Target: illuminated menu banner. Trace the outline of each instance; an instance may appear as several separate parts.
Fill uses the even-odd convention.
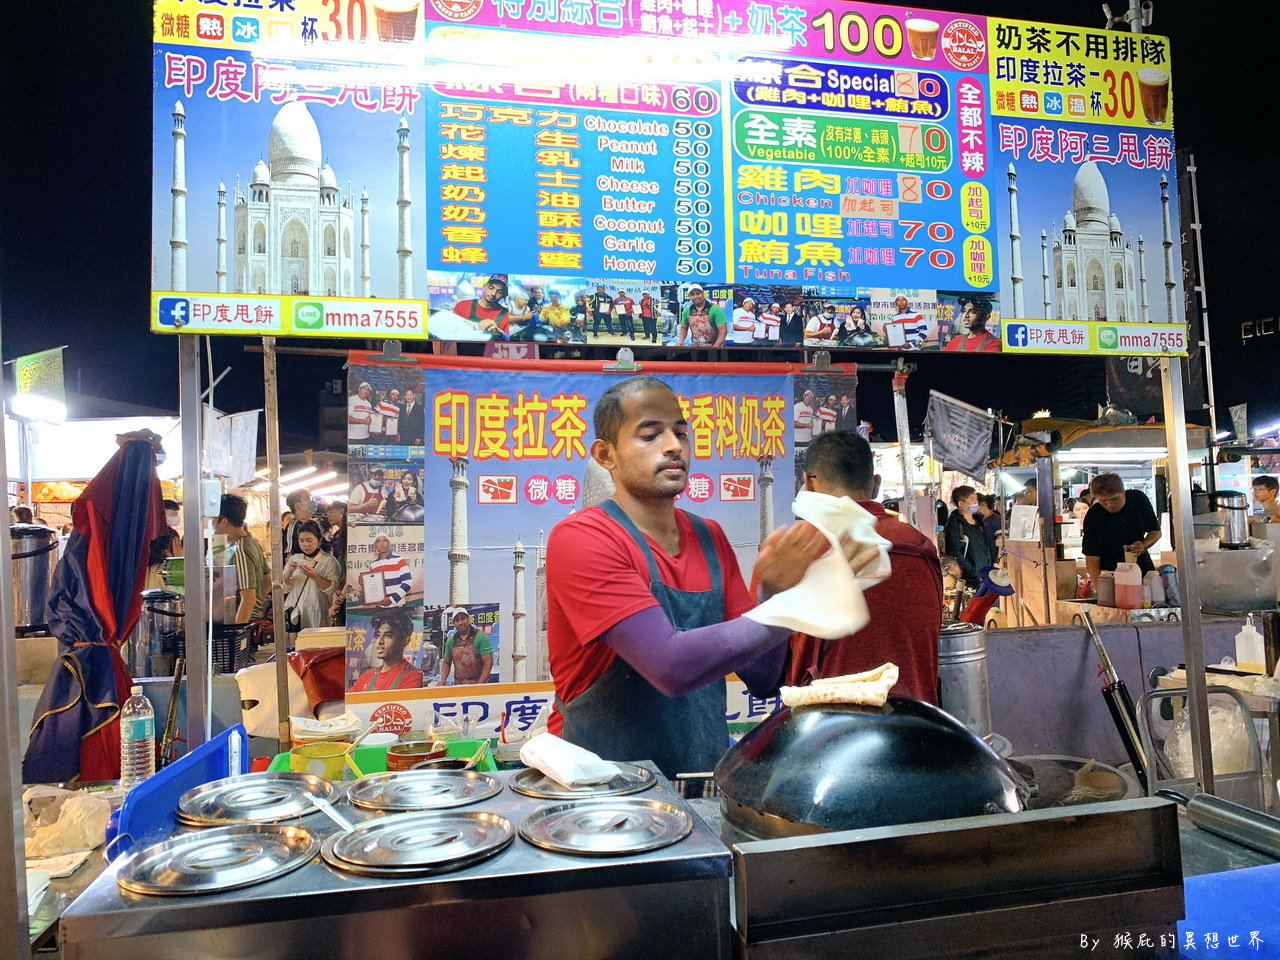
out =
[[[769,346],[815,345],[992,353],[1007,317],[1088,322],[1180,322],[1177,230],[1166,214],[1175,203],[1169,49],[1164,38],[880,5],[798,0],[218,0],[156,0],[153,289],[159,292],[280,298],[283,333],[330,335],[293,320],[296,305],[377,298],[420,308],[406,327],[448,339],[517,339]],[[692,296],[701,285],[714,311]]]

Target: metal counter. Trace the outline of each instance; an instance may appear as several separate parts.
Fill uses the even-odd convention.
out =
[[[657,851],[624,857],[598,858],[562,855],[538,849],[517,836],[511,846],[485,862],[455,872],[423,878],[389,880],[360,877],[335,870],[317,858],[290,874],[241,890],[196,897],[133,897],[117,889],[116,866],[109,867],[62,916],[60,936],[64,960],[269,960],[313,956],[344,960],[464,957],[468,960],[602,960],[608,958],[686,957],[701,960],[726,960],[730,956],[729,895],[730,852],[696,815],[690,836]],[[555,801],[531,799],[504,788],[511,772],[491,774],[505,783],[502,794],[464,809],[489,811],[506,817],[516,826],[532,811]],[[636,796],[685,805],[661,776],[656,787]],[[322,838],[339,829],[321,814],[309,814],[303,824]],[[374,816],[344,803],[339,808],[353,822]]]

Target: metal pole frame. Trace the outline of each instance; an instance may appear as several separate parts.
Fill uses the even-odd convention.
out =
[[[183,515],[184,567],[184,630],[186,650],[187,737],[190,750],[208,741],[211,733],[212,672],[207,627],[208,621],[205,589],[205,551],[203,505],[201,382],[199,363],[199,340],[197,335],[178,335],[179,376],[179,410],[183,431],[182,465],[184,508]]]
[[[1183,363],[1180,357],[1160,359],[1166,440],[1172,477],[1171,487],[1175,546],[1183,554],[1176,570],[1182,609],[1182,627],[1188,695],[1188,711],[1191,722],[1191,738],[1195,775],[1203,793],[1214,794],[1212,751],[1209,730],[1199,586],[1195,560],[1183,386]],[[1128,18],[1130,32],[1142,33],[1141,0],[1130,0]],[[1216,437],[1211,436],[1209,446],[1210,458]]]
[[[263,337],[264,403],[266,423],[266,453],[269,482],[269,506],[268,525],[270,542],[272,619],[275,651],[275,669],[279,750],[287,750],[291,742],[291,728],[289,716],[287,641],[284,619],[284,601],[282,588],[284,557],[283,532],[275,514],[280,502],[280,457],[276,344],[275,337]]]
[[[1190,488],[1181,358],[1160,359],[1166,437],[1170,466],[1170,489],[1172,496],[1172,526],[1176,547],[1182,555],[1176,571],[1182,610],[1183,651],[1188,693],[1188,711],[1191,722],[1191,738],[1195,775],[1203,792],[1212,794],[1214,790],[1212,752],[1209,728],[1198,574],[1196,570]]]
[[[904,363],[900,361],[900,365],[895,368],[892,380],[893,401],[896,427],[899,443],[904,494],[901,504],[901,512],[908,524],[918,528],[910,446],[910,428],[905,389],[909,371]],[[936,528],[936,522],[930,526]]]
[[[31,947],[25,869],[25,847],[20,756],[18,678],[16,644],[5,641],[0,648],[0,728],[3,732],[4,757],[0,761],[0,796],[9,798],[0,814],[0,848],[4,860],[0,865],[0,902],[8,902],[12,907],[0,910],[0,956],[22,957],[30,955]],[[7,584],[12,581],[11,537],[0,536],[0,582]],[[0,637],[12,639],[15,635],[14,609],[7,596],[0,604]],[[0,416],[0,474],[7,482],[8,476],[6,457],[4,416]]]

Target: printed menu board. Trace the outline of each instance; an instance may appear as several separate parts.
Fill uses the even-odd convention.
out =
[[[973,352],[1000,350],[1004,319],[1181,322],[1178,232],[1167,211],[1176,202],[1169,46],[1164,38],[864,3],[783,0],[156,0],[153,329],[343,335],[771,346],[824,345]]]

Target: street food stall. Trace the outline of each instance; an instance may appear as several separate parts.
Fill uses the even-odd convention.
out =
[[[249,10],[234,18],[158,0],[156,22],[156,201],[169,235],[157,234],[151,329],[179,339],[183,476],[205,478],[200,412],[202,335],[262,338],[270,502],[280,502],[277,337],[342,338],[381,346],[349,353],[348,477],[366,493],[347,559],[346,705],[371,729],[397,736],[457,723],[486,740],[527,733],[554,694],[546,652],[544,535],[558,519],[609,497],[607,481],[585,456],[591,408],[606,384],[637,371],[664,377],[686,405],[696,460],[705,464],[681,496],[722,524],[739,554],[749,559],[799,485],[805,446],[828,429],[856,430],[857,359],[800,352],[804,340],[889,351],[904,493],[912,493],[905,352],[1159,356],[1176,542],[1193,541],[1181,372],[1188,334],[1174,300],[1176,235],[1170,224],[1168,84],[1166,39],[1118,50],[1123,76],[1152,90],[1127,117],[1154,155],[1107,171],[1115,189],[1145,198],[1128,227],[1166,238],[1166,302],[1148,310],[1141,245],[1127,241],[1096,160],[1042,149],[1047,116],[1020,116],[1017,85],[993,55],[1037,24],[858,4],[841,13],[744,5],[724,15],[596,5],[596,22],[561,11],[553,24],[520,7],[347,8],[344,35],[313,2],[299,25]],[[294,956],[323,943],[333,956],[881,956],[1014,954],[1076,956],[1082,938],[1140,931],[1168,953],[1184,910],[1179,813],[1169,801],[1131,795],[1128,774],[1028,755],[1015,767],[983,732],[917,700],[789,708],[730,685],[725,715],[751,728],[715,771],[723,796],[709,807],[638,758],[602,791],[529,784],[529,770],[375,771],[341,786],[306,770],[256,771],[213,705],[205,597],[192,591],[185,610],[188,757],[230,741],[218,768],[182,761],[148,817],[130,793],[137,831],[118,835],[111,865],[63,915],[59,936],[65,957]],[[1159,636],[1184,654],[1195,784],[1212,794],[1201,614],[1193,566],[1176,571],[1185,616]],[[1021,228],[1074,207],[1052,249],[1042,232],[1042,276],[1024,275]],[[405,689],[358,683],[387,648],[404,658]],[[280,529],[270,522],[275,635],[284,638]],[[277,658],[278,753],[292,743],[284,659]],[[1127,145],[1121,126],[1080,122],[1100,145]],[[186,510],[183,539],[203,542],[210,511]],[[199,583],[204,559],[189,549],[183,575]],[[726,346],[727,313],[752,336]],[[886,342],[857,342],[859,314]],[[905,495],[903,515],[928,528],[915,498]],[[561,71],[531,86],[529,66]],[[1057,62],[1018,45],[1025,64]],[[1087,253],[1115,248],[1105,272]],[[993,358],[960,358],[989,376]],[[420,341],[431,352],[402,354],[401,341]],[[564,46],[549,67],[542,45]]]

